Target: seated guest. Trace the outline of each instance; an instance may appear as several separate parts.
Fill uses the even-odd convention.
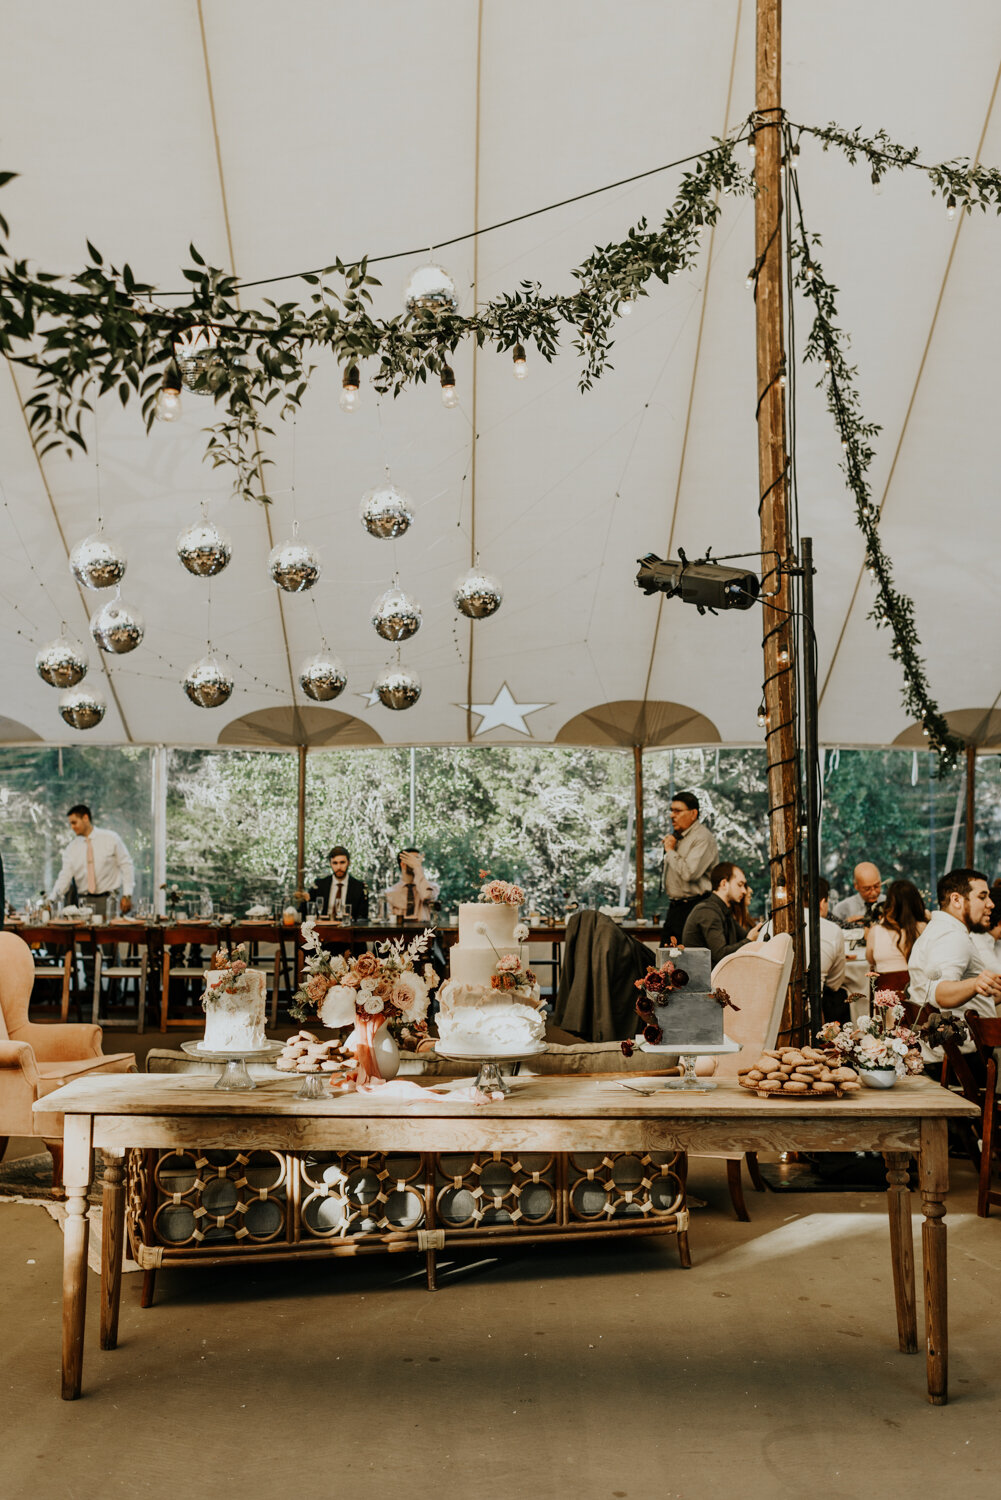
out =
[[[863,862],[856,866],[854,872],[855,894],[837,903],[833,911],[834,920],[845,926],[869,926],[878,916],[878,908],[882,902],[881,890],[882,886],[880,871],[873,863]]]
[[[685,924],[682,942],[685,947],[709,948],[713,967],[725,956],[757,938],[761,930],[760,923],[747,930],[739,924],[733,908],[739,908],[744,899],[747,888],[743,871],[731,862],[720,862],[709,873],[711,892],[690,913]]]
[[[439,886],[427,878],[423,868],[423,856],[417,848],[408,848],[400,851],[398,857],[401,873],[401,879],[386,892],[390,912],[393,916],[426,923],[432,922],[431,904],[438,900]]]
[[[880,974],[907,974],[909,956],[916,940],[927,924],[923,898],[915,885],[908,880],[895,880],[888,886],[884,905],[880,917],[867,929],[866,956],[869,969]]]
[[[988,967],[974,940],[975,935],[987,933],[993,905],[985,876],[973,869],[961,868],[949,872],[938,881],[937,891],[939,907],[915,941],[909,955],[910,997],[912,1001],[942,1010],[972,1009],[990,1019],[997,1015],[996,1002],[1001,996],[1001,974]]]
[[[343,846],[336,846],[329,851],[328,859],[332,874],[320,878],[310,890],[310,900],[320,903],[323,915],[335,915],[343,902],[343,909],[354,922],[363,923],[369,919],[369,897],[364,883],[349,874],[350,852]]]

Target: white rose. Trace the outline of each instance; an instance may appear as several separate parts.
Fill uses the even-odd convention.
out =
[[[329,988],[317,1015],[323,1025],[332,1029],[355,1024],[355,993],[350,987],[339,985]]]
[[[382,1013],[384,1009],[384,1002],[382,998],[373,994],[365,996],[361,1003],[361,1009],[370,1015],[377,1015]]]

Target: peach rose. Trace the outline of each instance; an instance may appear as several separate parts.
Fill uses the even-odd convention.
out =
[[[352,966],[359,979],[371,978],[377,975],[380,967],[379,960],[376,955],[369,953],[362,953]]]

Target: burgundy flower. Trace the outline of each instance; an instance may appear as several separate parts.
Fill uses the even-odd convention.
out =
[[[681,988],[685,986],[689,983],[689,974],[684,970],[674,967],[672,976],[674,988]]]
[[[637,1013],[641,1016],[648,1017],[653,1015],[653,1004],[649,997],[643,992],[637,999],[635,1007]]]
[[[623,1056],[627,1058],[631,1057],[634,1052],[634,1045],[632,1041],[628,1040],[623,1040],[620,1045]]]
[[[652,1045],[659,1045],[663,1038],[663,1033],[659,1025],[655,1023],[650,1023],[644,1027],[643,1034],[645,1040]]]

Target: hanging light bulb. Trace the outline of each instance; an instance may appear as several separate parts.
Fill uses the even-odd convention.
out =
[[[757,713],[757,720],[759,727],[763,728],[767,726],[769,721],[769,717],[764,700],[762,700]]]
[[[516,379],[524,379],[527,374],[527,368],[526,353],[523,345],[519,342],[514,346],[513,355],[513,360],[514,374]]]
[[[783,903],[787,901],[788,897],[787,888],[784,882],[780,881],[776,886],[775,891],[775,898],[777,903]]]
[[[620,301],[618,309],[620,316],[626,317],[631,316],[637,299],[635,292],[630,291]]]
[[[172,365],[165,375],[161,388],[157,395],[155,403],[155,415],[158,420],[165,422],[173,422],[180,416],[182,411],[181,390],[182,383],[180,375],[176,368]]]
[[[871,175],[872,188],[874,195],[882,195],[883,189],[883,184],[882,179],[878,171],[874,169]]]
[[[783,644],[779,647],[777,659],[779,664],[784,666],[789,664],[790,658],[789,647]]]
[[[756,158],[756,140],[753,132],[748,139],[748,152],[753,162]]]
[[[582,343],[586,347],[591,345],[594,330],[592,321],[588,319],[581,325],[580,334]]]
[[[946,212],[946,218],[950,221],[955,219],[957,206],[955,197],[950,194],[947,199]]]
[[[360,402],[360,379],[359,368],[357,364],[352,364],[346,368],[342,382],[342,389],[339,399],[340,408],[344,411],[349,413],[357,410]]]
[[[745,287],[750,290],[754,287],[756,276],[755,268],[752,267],[745,280]]]
[[[443,406],[448,409],[452,409],[458,406],[458,397],[453,370],[447,364],[442,366],[441,375],[441,397]]]

